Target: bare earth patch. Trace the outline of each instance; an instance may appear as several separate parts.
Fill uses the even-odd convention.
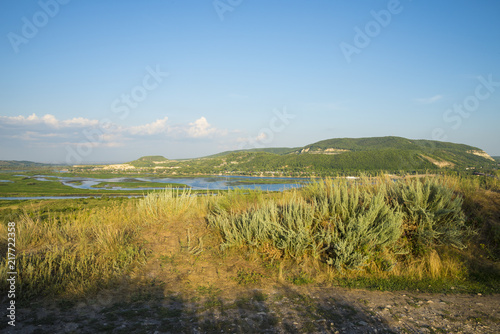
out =
[[[20,310],[16,323],[16,333],[211,333],[219,332],[242,333],[498,333],[500,329],[500,296],[427,294],[396,292],[380,292],[334,288],[309,287],[305,288],[290,286],[285,284],[263,289],[247,289],[243,291],[232,291],[232,298],[216,288],[212,291],[199,289],[196,293],[188,294],[174,293],[164,295],[160,286],[152,285],[127,295],[117,293],[103,292],[93,298],[74,303],[40,303]]]

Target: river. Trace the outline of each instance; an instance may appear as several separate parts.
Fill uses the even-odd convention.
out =
[[[95,197],[100,195],[121,196],[118,194],[113,194],[113,191],[121,190],[130,191],[143,191],[163,189],[166,188],[161,184],[177,184],[186,185],[193,190],[208,190],[212,191],[221,190],[229,190],[238,188],[255,190],[258,189],[265,191],[281,191],[294,188],[302,187],[308,180],[296,178],[262,177],[238,176],[218,176],[196,177],[163,178],[143,177],[124,177],[105,179],[86,177],[76,177],[37,175],[32,178],[40,181],[58,181],[65,185],[76,189],[93,190],[99,190],[101,193],[91,196],[71,196],[17,197],[0,197],[0,200],[16,200],[39,199],[69,199]],[[103,182],[107,183],[132,182],[147,182],[158,183],[158,187],[153,187],[129,188],[117,186],[112,186],[104,188],[96,188],[96,186]],[[282,180],[283,183],[278,182]]]

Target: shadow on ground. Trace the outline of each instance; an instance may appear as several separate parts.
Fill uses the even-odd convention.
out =
[[[15,333],[249,333],[393,333],[397,332],[375,314],[370,314],[358,306],[348,302],[333,290],[331,294],[306,293],[300,292],[292,286],[278,285],[268,290],[249,289],[230,299],[222,297],[223,291],[210,285],[199,287],[188,293],[165,292],[161,284],[157,284],[153,281],[150,285],[138,287],[134,290],[120,293],[103,291],[91,298],[77,301],[39,302],[19,312]],[[1,332],[10,332],[3,322]]]

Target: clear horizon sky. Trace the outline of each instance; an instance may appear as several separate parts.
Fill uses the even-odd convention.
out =
[[[414,139],[433,139],[475,146],[500,157],[500,0],[464,1],[387,0],[383,1],[297,0],[164,0],[138,1],[54,0],[24,1],[4,0],[0,4],[0,160],[26,160],[55,163],[127,162],[146,155],[162,155],[171,159],[200,157],[228,150],[259,147],[299,147],[325,139],[345,137],[399,136]]]

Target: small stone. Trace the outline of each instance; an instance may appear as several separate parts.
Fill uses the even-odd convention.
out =
[[[430,304],[435,303],[431,300],[428,300],[427,303]]]
[[[362,326],[366,326],[369,324],[364,321],[359,321],[358,324]]]

